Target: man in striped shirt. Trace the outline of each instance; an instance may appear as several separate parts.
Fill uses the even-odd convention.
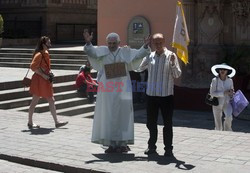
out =
[[[164,46],[165,42],[165,39],[162,33],[158,33],[153,35],[152,40],[153,45],[155,49],[149,56],[145,57],[138,70],[139,72],[148,69],[148,73],[147,90],[146,92],[147,96],[147,128],[149,129],[150,137],[148,141],[148,147],[144,153],[147,154],[151,154],[156,153],[156,145],[158,132],[157,127],[157,123],[159,108],[161,111],[164,123],[163,133],[164,149],[165,150],[164,157],[173,156],[172,152],[173,148],[172,144],[173,138],[172,120],[174,105],[174,98],[173,94],[174,86],[174,78],[178,78],[181,74],[181,70],[178,61],[177,57],[174,53],[170,51]]]

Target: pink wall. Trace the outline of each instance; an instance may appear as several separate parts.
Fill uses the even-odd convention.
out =
[[[164,34],[166,38],[166,47],[171,48],[170,44],[171,44],[175,19],[176,11],[176,4],[177,0],[98,0],[98,45],[105,45],[106,43],[105,39],[108,33],[112,32],[116,32],[120,35],[121,39],[121,45],[127,45],[127,30],[129,22],[132,18],[139,15],[145,17],[148,21],[151,27],[151,33],[159,32]]]

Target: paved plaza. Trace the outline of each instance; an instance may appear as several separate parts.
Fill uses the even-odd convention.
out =
[[[29,130],[27,127],[27,112],[20,112],[12,110],[0,110],[0,173],[11,172],[73,172],[99,172],[125,173],[129,172],[142,173],[166,172],[171,173],[183,172],[206,173],[250,173],[250,121],[233,119],[233,132],[217,131],[213,130],[214,125],[212,112],[201,112],[177,110],[174,113],[173,123],[174,125],[174,158],[167,158],[163,157],[164,152],[163,148],[162,129],[161,117],[159,119],[157,148],[158,154],[150,156],[144,155],[144,151],[147,147],[147,142],[149,135],[146,126],[146,114],[145,110],[135,111],[135,144],[130,146],[131,151],[126,154],[105,154],[102,146],[91,143],[91,136],[93,117],[93,113],[82,114],[75,116],[58,116],[60,120],[70,121],[66,127],[55,129],[52,117],[49,113],[34,114],[34,122],[42,126],[40,129]],[[22,79],[27,69],[15,68],[1,68],[0,82],[16,81]],[[65,74],[65,70],[55,70],[56,75]],[[67,71],[67,74],[75,73],[78,71]]]
[[[130,171],[138,173],[153,172],[189,172],[206,173],[215,172],[222,173],[235,172],[248,173],[250,169],[250,121],[234,120],[233,127],[234,132],[228,132],[212,130],[213,126],[212,114],[208,112],[175,111],[174,116],[174,152],[175,158],[167,158],[163,157],[164,152],[163,148],[162,133],[162,126],[159,124],[159,135],[157,144],[158,148],[158,155],[154,155],[150,156],[144,155],[144,151],[147,147],[148,133],[145,124],[145,110],[135,111],[135,144],[130,146],[131,150],[128,154],[104,154],[104,149],[99,145],[91,143],[92,116],[85,114],[71,117],[59,116],[60,119],[69,121],[69,124],[63,128],[55,129],[52,118],[48,113],[40,114],[35,114],[34,121],[42,127],[39,129],[28,130],[27,126],[27,113],[3,110],[0,110],[0,125],[0,159],[11,161],[17,163],[21,163],[30,166],[64,172],[112,172],[117,173]],[[4,163],[0,161],[0,173]],[[161,124],[160,118],[158,123]]]

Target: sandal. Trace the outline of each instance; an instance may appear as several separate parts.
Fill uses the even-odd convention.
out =
[[[28,123],[27,125],[29,129],[38,128],[40,128],[40,126],[33,123],[34,124],[30,124]]]
[[[66,125],[67,123],[68,125],[68,121],[64,122],[60,122],[55,124],[55,127],[58,128]]]

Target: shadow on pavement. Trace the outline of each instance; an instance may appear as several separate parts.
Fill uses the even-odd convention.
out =
[[[158,163],[156,164],[163,165],[167,165],[173,163],[177,164],[174,166],[179,169],[186,170],[190,170],[194,168],[195,166],[190,164],[186,164],[185,161],[178,160],[175,156],[171,157],[166,157],[156,154],[152,155],[149,155],[148,157],[148,161],[154,161]]]
[[[194,168],[195,166],[191,164],[186,164],[185,161],[178,160],[176,157],[166,157],[158,155],[159,154],[150,155],[147,157],[135,157],[135,155],[133,154],[122,154],[115,153],[111,154],[94,154],[92,155],[98,158],[97,160],[93,160],[87,161],[84,163],[89,164],[97,162],[105,162],[114,163],[118,163],[126,161],[147,161],[145,162],[153,161],[160,165],[167,165],[172,163],[176,164],[175,167],[179,169],[186,170],[190,170]]]
[[[176,127],[182,127],[193,128],[210,130],[214,130],[214,119],[212,111],[201,112],[194,111],[176,110],[174,111],[173,120],[173,126]],[[237,118],[234,117],[232,124],[232,128],[234,132],[239,132],[250,133],[250,121],[244,120]],[[142,111],[137,111],[135,112],[134,121],[136,123],[146,124],[147,119],[146,115],[146,111],[140,110]],[[159,110],[158,123],[158,125],[163,125],[163,122],[162,117]],[[93,115],[89,115],[91,116],[86,116],[82,118],[93,118]],[[145,125],[145,129],[147,129],[146,127]]]
[[[176,110],[174,111],[173,120],[173,126],[176,127],[181,127],[194,128],[210,130],[214,130],[214,120],[213,113],[210,111],[204,112],[188,111],[180,110]],[[232,124],[232,128],[234,132],[239,132],[250,133],[250,125],[249,121],[239,119],[234,117]],[[135,122],[138,123],[146,124],[146,112],[141,112],[138,112],[135,117]],[[160,113],[159,114],[158,119],[158,123],[159,125],[163,125],[162,117]]]
[[[30,132],[30,135],[43,135],[50,134],[48,133],[54,132],[55,128],[37,128],[37,129],[23,130],[21,131],[24,132]]]

